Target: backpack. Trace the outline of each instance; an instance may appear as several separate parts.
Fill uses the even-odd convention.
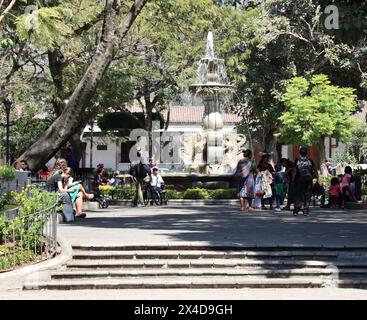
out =
[[[312,163],[308,158],[303,158],[303,157],[298,159],[297,164],[298,170],[300,175],[303,180],[312,180],[314,176],[313,172],[313,168]]]
[[[136,164],[130,168],[129,174],[135,177],[140,178],[144,178],[151,173],[150,167],[146,164],[144,164],[141,162],[137,164]]]

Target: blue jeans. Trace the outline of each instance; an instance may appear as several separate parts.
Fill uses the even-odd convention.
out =
[[[283,206],[284,202],[284,197],[279,195],[276,195],[276,202],[277,208],[281,208],[279,207]]]
[[[69,194],[65,192],[61,192],[63,193],[59,193],[59,197],[62,204],[63,212],[63,218],[65,222],[72,222],[74,221],[74,217],[73,204],[71,198]]]

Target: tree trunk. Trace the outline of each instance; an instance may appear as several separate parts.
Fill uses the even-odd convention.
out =
[[[325,141],[325,137],[322,137],[319,142],[315,144],[319,161],[319,163],[315,165],[319,167],[320,167],[322,163],[324,163],[326,160],[326,154]]]
[[[152,128],[153,128],[152,123],[152,109],[153,109],[149,99],[149,97],[145,97],[146,105],[146,109],[145,128],[148,133],[148,142],[149,158],[152,158],[153,156],[153,147]]]
[[[276,148],[277,140],[275,136],[274,135],[274,130],[272,130],[266,134],[264,139],[263,144],[264,150],[262,151],[272,152],[276,153]]]
[[[60,50],[56,49],[48,52],[48,57],[50,72],[53,80],[54,88],[55,86],[56,95],[53,99],[54,112],[57,118],[60,116],[65,106],[65,101],[66,95],[64,89],[63,80],[63,76],[64,62],[63,64],[64,57]]]
[[[121,5],[120,0],[106,0],[104,15],[104,22],[101,40],[91,63],[83,77],[75,89],[62,113],[47,130],[20,158],[27,160],[31,169],[37,169],[55,155],[60,148],[67,142],[80,126],[80,120],[96,90],[99,82],[116,54],[118,48],[118,44],[126,35],[138,15],[141,11],[148,0],[136,0],[129,12],[123,19],[121,26],[118,25],[118,16]]]
[[[82,157],[84,152],[83,143],[81,139],[81,132],[83,130],[80,130],[73,134],[69,142],[71,146],[72,152],[78,162],[80,161]]]

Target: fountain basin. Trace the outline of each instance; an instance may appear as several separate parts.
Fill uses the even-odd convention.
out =
[[[236,188],[236,182],[234,178],[233,174],[226,174],[214,175],[200,174],[192,173],[194,174],[180,173],[162,173],[161,175],[165,182],[165,184],[168,188],[172,188],[178,191],[184,191],[190,188],[203,188],[207,189],[232,188]]]

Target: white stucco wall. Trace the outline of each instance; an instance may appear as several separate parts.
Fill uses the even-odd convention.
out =
[[[120,146],[114,142],[109,139],[105,138],[95,137],[94,139],[92,155],[92,160],[93,168],[95,168],[99,163],[103,163],[105,168],[115,170],[118,168],[119,159],[117,159],[120,152]],[[82,140],[87,143],[85,162],[87,167],[91,166],[90,165],[90,137],[87,137]],[[97,150],[97,145],[107,145],[107,150]]]

